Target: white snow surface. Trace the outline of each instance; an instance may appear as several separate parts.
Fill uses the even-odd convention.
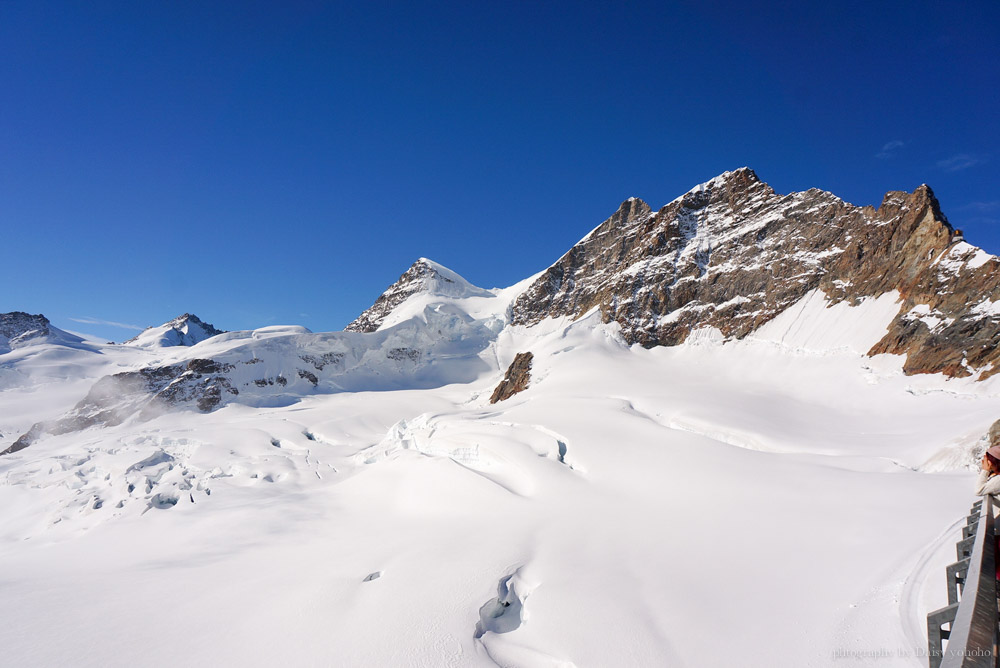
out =
[[[879,666],[923,666],[926,612],[945,604],[945,572],[969,506],[976,451],[1000,407],[1000,384],[934,376],[903,376],[900,357],[864,357],[899,309],[898,295],[833,306],[815,291],[745,341],[724,341],[716,330],[698,331],[682,347],[629,348],[595,311],[576,321],[548,319],[531,328],[507,325],[507,305],[531,280],[509,289],[451,297],[422,292],[403,302],[375,334],[317,333],[289,326],[223,334],[189,348],[67,347],[49,343],[0,355],[0,447],[6,447],[34,421],[59,416],[104,374],[196,358],[239,361],[255,357],[273,374],[304,353],[340,352],[352,362],[316,388],[290,381],[279,398],[249,391],[216,412],[175,411],[150,420],[47,437],[0,461],[0,582],[6,614],[0,633],[5,664],[22,666],[324,665],[337,666],[842,666],[844,652],[889,652]],[[487,399],[517,352],[535,353],[529,390],[494,406]],[[403,347],[420,352],[416,360],[387,353]]]
[[[939,272],[943,280],[950,274],[955,274],[965,270],[974,270],[980,268],[988,262],[997,259],[997,257],[983,250],[964,241],[959,241],[951,246],[935,261],[939,268]]]
[[[801,354],[828,354],[836,352],[844,352],[864,355],[885,335],[892,320],[899,313],[901,300],[898,291],[893,291],[876,298],[866,298],[860,306],[851,306],[846,300],[832,305],[821,290],[813,290],[800,300],[750,335],[749,340],[770,343],[780,347],[786,351]]]

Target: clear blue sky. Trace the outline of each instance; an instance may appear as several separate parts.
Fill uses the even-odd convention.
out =
[[[1000,4],[994,0],[959,2],[698,2],[605,3],[465,2],[412,3],[0,2],[0,221],[5,275],[0,310],[43,312],[58,326],[123,341],[135,332],[86,320],[152,326],[188,310],[226,330],[299,323],[317,331],[342,328],[420,255],[435,259],[484,287],[507,286],[549,265],[629,196],[639,196],[657,208],[696,184],[746,164],[781,193],[818,186],[857,204],[878,204],[886,191],[931,184],[950,219],[976,244],[1000,253]]]

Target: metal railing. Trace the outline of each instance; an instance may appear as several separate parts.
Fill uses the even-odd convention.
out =
[[[973,505],[960,541],[956,545],[958,561],[947,567],[948,605],[927,615],[929,668],[997,668],[998,618],[998,595],[996,575],[995,526],[992,497],[988,495]]]

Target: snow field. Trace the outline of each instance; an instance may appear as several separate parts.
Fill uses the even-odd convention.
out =
[[[893,315],[894,294],[850,308],[812,294],[746,341],[724,343],[707,331],[678,348],[630,349],[595,312],[576,322],[548,320],[532,328],[501,326],[511,292],[495,297],[413,297],[399,308],[412,314],[372,335],[317,335],[287,329],[221,335],[186,350],[137,351],[111,362],[126,367],[157,360],[256,355],[275,371],[296,355],[335,343],[364,363],[356,375],[271,402],[232,403],[212,413],[170,412],[151,420],[52,436],[0,461],[0,587],[7,612],[0,634],[6,657],[18,665],[216,665],[611,666],[840,666],[835,652],[887,648],[898,654],[880,665],[918,666],[924,613],[945,601],[943,565],[952,560],[957,529],[972,501],[968,463],[1000,405],[995,383],[902,375],[898,358],[863,358]],[[50,371],[18,363],[23,384],[0,391],[2,415],[16,415],[45,398],[32,417],[65,411],[85,385],[50,383]],[[535,353],[529,390],[495,406],[486,401],[516,352]],[[427,376],[385,357],[396,337],[452,361]],[[418,339],[438,325],[450,327],[448,337]],[[107,373],[79,362],[67,373]]]

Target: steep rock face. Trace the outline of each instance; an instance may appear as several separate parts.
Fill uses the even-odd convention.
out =
[[[125,344],[146,347],[191,346],[214,336],[226,333],[203,321],[195,315],[186,313],[158,327],[150,327],[135,337],[125,342]]]
[[[951,247],[938,261],[927,263],[902,290],[903,305],[884,338],[872,349],[871,354],[884,353],[904,354],[908,357],[903,369],[908,373],[944,373],[950,376],[967,376],[975,374],[980,381],[1000,371],[1000,260],[962,241]]]
[[[48,336],[50,332],[50,321],[41,314],[33,315],[23,312],[0,313],[0,346],[14,348],[32,339]]]
[[[526,352],[517,354],[508,368],[502,381],[496,387],[490,399],[491,405],[507,399],[528,388],[530,381],[530,373],[534,353]]]
[[[369,333],[378,330],[392,311],[412,296],[419,293],[427,292],[450,298],[461,298],[473,296],[492,296],[490,292],[474,286],[459,275],[443,266],[426,258],[420,258],[367,309],[346,327],[344,331]]]
[[[1000,275],[996,258],[959,241],[929,187],[921,186],[912,193],[888,192],[879,208],[853,206],[820,189],[779,196],[749,168],[722,174],[654,212],[643,201],[632,198],[541,275],[512,305],[513,323],[530,325],[552,316],[578,317],[598,307],[605,322],[618,322],[625,340],[647,346],[680,344],[696,327],[715,327],[729,338],[743,338],[817,288],[833,302],[858,300],[898,290],[904,300],[899,315],[870,354],[889,352],[907,354],[907,373],[942,372],[956,377],[981,369],[983,377],[993,372],[1000,332]]]

